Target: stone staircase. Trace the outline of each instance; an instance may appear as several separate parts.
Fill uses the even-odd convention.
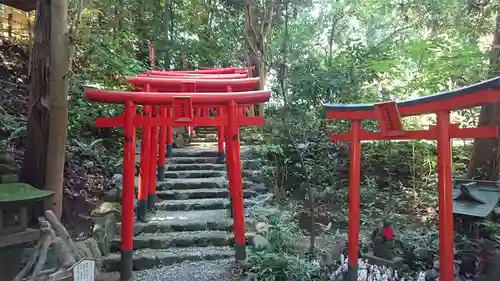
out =
[[[173,149],[173,157],[169,159],[164,182],[157,182],[157,192],[156,213],[148,215],[147,222],[137,223],[140,233],[134,237],[134,270],[150,269],[155,267],[171,265],[185,261],[193,261],[227,259],[234,257],[233,219],[229,217],[229,210],[230,204],[226,168],[226,164],[217,164],[217,133],[215,127],[206,127],[199,130],[188,147]],[[256,204],[258,196],[266,192],[266,188],[255,180],[251,181],[244,177],[243,182],[245,206]],[[115,237],[111,243],[111,251],[104,259],[103,266],[106,271],[118,271],[120,267],[120,237]],[[243,174],[255,179],[259,164],[256,159],[251,159],[248,146],[241,148]],[[246,220],[247,244],[251,244],[253,223]],[[120,223],[117,223],[117,233],[120,233]]]

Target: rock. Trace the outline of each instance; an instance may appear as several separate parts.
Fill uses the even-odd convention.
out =
[[[90,250],[86,244],[85,245],[85,241],[79,241],[74,243],[77,253],[77,261],[83,258],[92,258],[92,254]]]
[[[0,156],[0,163],[10,165],[15,165],[15,161],[13,157],[6,153],[1,153]]]
[[[121,190],[123,189],[123,175],[121,174],[115,173],[111,178],[108,183],[106,190],[112,190],[116,189]],[[135,176],[135,180],[134,185],[136,193],[137,191],[140,180],[139,176]]]
[[[258,250],[264,249],[269,246],[269,241],[264,237],[262,235],[256,234],[252,239],[252,243],[254,247]]]
[[[118,189],[112,189],[105,192],[104,193],[102,200],[106,202],[121,202],[121,191]]]
[[[260,184],[255,184],[250,187],[250,189],[255,191],[259,193],[263,193],[268,191],[268,188],[263,184],[258,183]]]
[[[99,266],[100,268],[100,263],[102,260],[102,255],[97,242],[95,238],[89,238],[84,241],[92,256],[92,258],[99,262]]]
[[[115,215],[117,220],[121,220],[121,213],[122,207],[121,209],[121,204],[116,202],[101,202],[99,206],[91,212],[91,216],[94,217],[103,217],[109,214],[113,214]]]
[[[416,249],[415,249],[414,253],[417,259],[421,261],[425,261],[432,260],[433,258],[433,251],[430,249],[422,248],[418,248]]]
[[[268,230],[268,225],[264,222],[258,222],[257,224],[256,222],[255,229],[255,233],[258,234],[262,234],[267,232]]]
[[[434,269],[429,269],[425,271],[425,276],[426,276],[425,280],[428,281],[432,281],[437,280],[437,279],[439,275],[437,270],[433,268]]]
[[[0,164],[0,175],[11,174],[16,174],[18,169],[14,165]]]
[[[0,176],[0,183],[14,183],[19,182],[18,176],[14,174],[5,174]]]
[[[107,189],[116,189],[114,188],[122,189],[123,181],[123,175],[121,174],[115,173],[111,178],[108,183]]]
[[[77,253],[78,257],[77,258],[77,262],[81,259],[86,258],[90,258],[95,260],[96,261],[95,272],[95,276],[99,276],[99,269],[101,265],[102,261],[102,256],[97,244],[98,244],[96,240],[94,238],[90,238],[83,241],[79,241],[75,243],[74,243]]]
[[[99,217],[93,218],[96,222],[93,229],[93,237],[96,241],[103,256],[107,255],[110,251],[112,240],[115,235],[116,231],[116,217],[114,213],[109,213],[103,217]]]
[[[185,144],[184,141],[184,137],[179,135],[180,136],[176,136],[174,140],[174,144],[176,145],[176,148],[183,148]]]
[[[274,197],[274,195],[270,193],[265,193],[267,194],[262,194],[258,196],[257,195],[257,200],[259,203],[260,204],[267,204],[271,203]]]
[[[326,267],[330,267],[334,265],[335,265],[335,263],[330,253],[326,252],[323,252],[321,255],[321,260],[320,262],[321,266]]]
[[[344,236],[339,236],[337,240],[336,238],[336,244],[330,247],[329,252],[330,253],[332,258],[334,261],[338,261],[341,259],[341,255],[346,245],[346,240]]]

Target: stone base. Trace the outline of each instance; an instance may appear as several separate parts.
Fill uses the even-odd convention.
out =
[[[395,257],[393,260],[388,260],[378,257],[374,256],[373,252],[370,251],[370,252],[366,254],[366,258],[368,259],[368,263],[371,264],[381,266],[389,267],[393,269],[401,269],[403,266],[403,258],[399,257]]]

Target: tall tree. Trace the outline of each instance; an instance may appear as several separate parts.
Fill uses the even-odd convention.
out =
[[[56,55],[51,56],[50,93],[51,93],[50,106],[50,121],[48,141],[46,178],[45,189],[53,191],[54,195],[47,202],[46,209],[52,209],[57,218],[61,219],[63,196],[64,173],[65,153],[65,147],[67,139],[68,111],[68,94],[69,82],[68,77],[70,53],[69,51],[68,16],[68,4],[67,0],[51,0],[51,53]]]
[[[245,43],[249,65],[256,67],[252,74],[253,77],[259,77],[259,81],[261,89],[264,89],[266,82],[266,66],[265,62],[266,54],[266,45],[268,36],[272,29],[272,20],[276,9],[281,4],[279,0],[268,0],[264,1],[250,0],[246,0],[244,10],[244,29]],[[264,112],[264,105],[260,103],[258,111],[259,115],[263,116]]]
[[[166,69],[170,69],[170,63],[169,44],[170,18],[170,1],[168,0],[164,0],[164,68]]]
[[[50,102],[50,89],[49,85],[50,63],[50,39],[51,23],[50,19],[51,13],[50,1],[46,0],[40,0],[37,7],[35,25],[35,37],[33,46],[29,76],[30,93],[28,104],[27,133],[23,166],[21,170],[20,177],[22,181],[42,190],[45,185],[46,163],[50,116],[49,106]]]
[[[500,145],[499,138],[493,138],[491,139],[475,139],[473,147],[471,160],[468,169],[468,177],[472,178],[479,177],[478,173],[483,173],[487,180],[498,181],[500,170]],[[493,33],[493,40],[490,52],[490,64],[492,71],[492,76],[496,76],[500,75],[500,13],[496,14],[495,27]],[[479,126],[496,126],[500,128],[500,103],[499,103],[482,106],[479,117]]]

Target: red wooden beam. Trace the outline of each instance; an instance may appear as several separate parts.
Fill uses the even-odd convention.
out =
[[[227,68],[222,68],[206,67],[201,67],[198,69],[203,70],[208,70],[221,69],[225,69]],[[243,71],[248,69],[248,67],[235,67],[236,69],[236,71],[240,71],[243,70]],[[251,65],[251,69],[253,69],[256,67],[252,66]]]
[[[406,104],[398,102],[400,117],[413,116],[427,114],[443,111],[449,111],[470,108],[490,103],[495,103],[499,100],[500,90],[492,89],[484,89],[473,93],[449,98],[444,98],[428,102],[414,103]],[[377,119],[377,116],[372,107],[368,109],[356,110],[330,110],[326,107],[327,113],[327,118],[345,120],[354,120]]]
[[[243,73],[231,74],[205,74],[173,73],[169,73],[165,74],[139,74],[136,76],[143,77],[165,78],[172,78],[193,79],[239,79],[248,78],[248,75]]]
[[[242,88],[248,90],[258,89],[259,85],[259,78],[231,79],[214,79],[192,78],[164,77],[140,76],[128,76],[125,77],[127,81],[135,86],[143,87],[149,85],[154,88],[167,88],[170,86],[179,86],[183,84],[190,83],[195,83],[197,87],[206,88],[219,88],[229,86],[233,87]]]
[[[86,100],[92,102],[102,102],[107,103],[122,104],[126,101],[131,101],[136,104],[167,105],[171,105],[174,97],[179,97],[184,95],[181,93],[147,92],[134,92],[116,91],[92,89],[85,89],[84,95]],[[262,91],[235,92],[211,93],[189,93],[193,105],[209,105],[217,108],[220,105],[226,105],[231,101],[238,103],[246,104],[265,103],[271,98],[271,91],[260,90]]]
[[[359,134],[360,141],[369,140],[418,140],[422,139],[433,140],[437,140],[437,131],[433,126],[430,130],[426,130],[404,131],[403,134],[395,136],[386,136],[379,132],[367,132],[363,130]],[[449,131],[450,138],[492,138],[498,136],[498,127],[492,127],[466,128],[460,128],[454,124],[450,126]],[[330,136],[331,141],[349,141],[352,139],[352,135],[351,131],[346,133],[338,134],[334,134]]]
[[[228,123],[227,116],[217,117],[200,117],[194,116],[192,121],[175,121],[173,117],[161,118],[163,117],[154,118],[137,115],[133,121],[134,126],[174,126],[226,126]],[[115,117],[100,117],[96,118],[96,127],[119,127],[123,126],[124,118],[122,114]],[[240,116],[237,122],[239,126],[264,126],[264,117],[256,116],[248,117],[250,116]]]
[[[227,74],[236,73],[237,70],[240,70],[235,67],[232,67],[228,68],[219,68],[211,69],[195,70],[175,71],[152,71],[154,70],[147,71],[147,73],[154,74],[171,73],[184,73],[205,74]]]

